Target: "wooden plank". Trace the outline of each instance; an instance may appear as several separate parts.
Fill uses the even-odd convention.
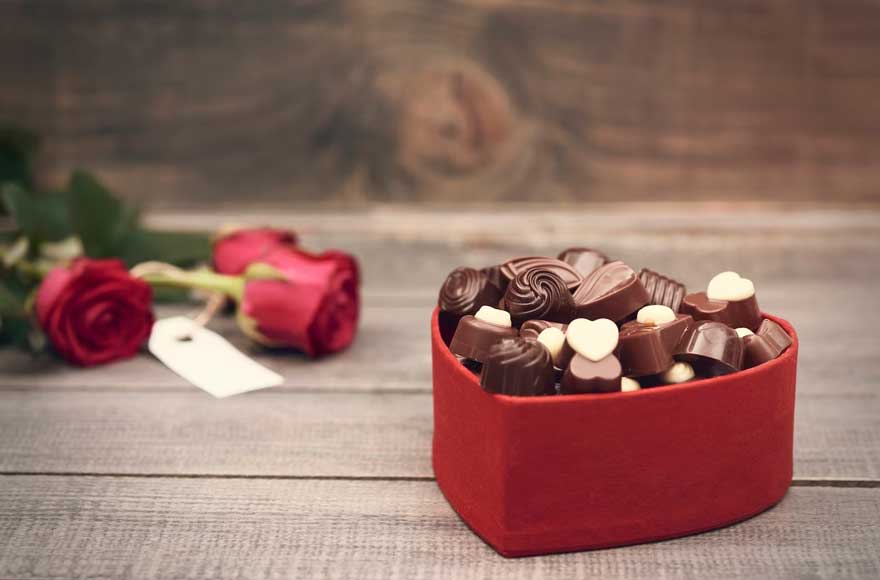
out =
[[[0,4],[0,65],[6,80],[0,103],[7,118],[34,126],[47,138],[44,165],[51,181],[62,181],[71,167],[89,166],[131,196],[169,205],[247,199],[345,202],[371,200],[447,200],[714,199],[775,197],[781,199],[877,199],[878,168],[869,154],[880,145],[880,69],[875,56],[880,48],[880,9],[872,2],[695,3],[685,0],[628,3],[498,0],[459,1],[453,10],[428,0],[292,2],[268,0],[256,7],[232,0],[195,0],[134,5],[123,2],[63,0],[49,4],[9,0]]]
[[[433,477],[431,465],[432,403],[430,394],[315,393],[263,392],[221,401],[193,389],[186,392],[78,391],[0,391],[0,439],[3,443],[0,472],[265,476],[370,477]],[[880,481],[880,399],[875,395],[824,395],[800,395],[797,404],[795,444],[795,478],[800,481]]]
[[[825,488],[794,488],[775,509],[743,523],[718,531],[665,542],[602,551],[513,560],[502,559],[467,529],[447,504],[433,482],[248,480],[60,477],[5,477],[0,477],[0,576],[9,578],[100,577],[177,578],[305,577],[383,579],[512,577],[542,579],[585,577],[648,579],[672,577],[706,578],[779,577],[876,578],[880,572],[880,526],[880,489]]]

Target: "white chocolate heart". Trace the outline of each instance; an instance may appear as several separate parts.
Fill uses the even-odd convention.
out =
[[[598,362],[614,352],[618,342],[618,328],[614,322],[608,319],[598,319],[594,321],[581,318],[572,321],[567,328],[566,337],[567,342],[575,352],[594,362]]]
[[[512,326],[510,314],[506,311],[483,305],[475,315],[475,318],[493,325],[510,328]]]
[[[641,389],[640,385],[638,381],[632,378],[626,377],[621,377],[621,391],[625,392],[636,391]]]
[[[740,327],[735,329],[736,333],[741,338],[751,335],[755,334],[749,329],[744,327]]]
[[[655,326],[674,321],[676,317],[674,311],[666,305],[649,305],[640,309],[637,314],[637,321],[642,324]]]
[[[668,384],[675,384],[687,382],[695,377],[695,372],[692,366],[685,362],[676,362],[662,374],[662,379]]]
[[[755,292],[754,286],[751,280],[742,277],[736,272],[727,271],[718,274],[708,283],[706,294],[710,300],[729,301],[735,301],[744,300],[754,296]]]
[[[537,338],[537,341],[546,347],[550,354],[554,364],[558,366],[557,362],[565,341],[565,334],[559,329],[555,327],[549,327],[540,332]]]

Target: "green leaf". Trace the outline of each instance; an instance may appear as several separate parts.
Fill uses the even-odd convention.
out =
[[[119,255],[122,242],[129,236],[136,225],[138,217],[137,208],[118,199],[93,176],[83,171],[76,171],[72,176],[70,184],[70,204],[71,223],[74,231],[79,237],[88,256],[99,258]]]
[[[210,236],[204,233],[188,232],[173,232],[138,229],[134,229],[120,245],[119,255],[130,267],[145,261],[154,260],[168,263],[183,267],[189,267],[209,260],[211,255],[211,245]]]
[[[68,197],[62,193],[47,193],[37,194],[28,192],[24,188],[16,184],[8,183],[2,187],[2,202],[8,212],[14,220],[18,228],[31,242],[33,247],[44,241],[57,241],[68,237],[71,233],[69,221],[69,212]]]
[[[21,129],[9,126],[0,126],[0,184],[9,182],[16,183],[26,188],[31,188],[33,184],[33,177],[31,167],[31,160],[38,146],[38,138],[31,133]]]
[[[10,281],[4,279],[0,279],[0,315],[5,320],[9,318],[20,318],[26,316],[24,305],[25,301],[21,295],[21,290]]]

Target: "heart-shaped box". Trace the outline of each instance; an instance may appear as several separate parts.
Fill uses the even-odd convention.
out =
[[[432,319],[434,427],[433,466],[437,483],[451,505],[472,530],[505,557],[594,549],[661,540],[723,527],[758,514],[782,500],[792,480],[793,431],[798,340],[792,327],[785,320],[764,315],[782,325],[794,343],[777,359],[744,371],[720,377],[632,392],[544,397],[512,397],[484,392],[476,376],[461,365],[440,336],[436,309]]]

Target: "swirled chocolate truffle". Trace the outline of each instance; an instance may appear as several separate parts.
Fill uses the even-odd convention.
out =
[[[481,306],[486,305],[497,307],[501,295],[497,288],[491,284],[486,273],[467,267],[461,267],[452,271],[447,277],[440,290],[438,298],[438,303],[440,310],[460,317],[475,313]]]
[[[448,345],[462,316],[475,314],[482,305],[497,306],[502,296],[501,291],[492,284],[486,273],[469,267],[461,267],[454,270],[449,274],[441,287],[438,297],[438,305],[440,309],[438,319],[441,335]]]
[[[668,306],[674,312],[678,313],[682,301],[686,293],[686,289],[685,285],[671,278],[667,277],[647,268],[644,268],[640,271],[638,276],[650,297],[649,304]]]
[[[484,362],[481,377],[481,386],[488,392],[514,396],[538,396],[555,394],[555,373],[549,352],[541,343],[531,340],[518,337],[500,341],[490,348]]]
[[[580,285],[583,279],[582,275],[569,264],[560,260],[547,257],[519,257],[509,260],[500,266],[500,272],[507,280],[511,281],[519,274],[527,270],[538,268],[546,271],[550,271],[562,279],[569,290],[572,290]]]
[[[537,266],[519,273],[510,283],[504,296],[504,303],[516,327],[528,320],[535,319],[542,319],[555,322],[568,323],[573,317],[574,302],[571,294],[562,278],[552,271]]]

